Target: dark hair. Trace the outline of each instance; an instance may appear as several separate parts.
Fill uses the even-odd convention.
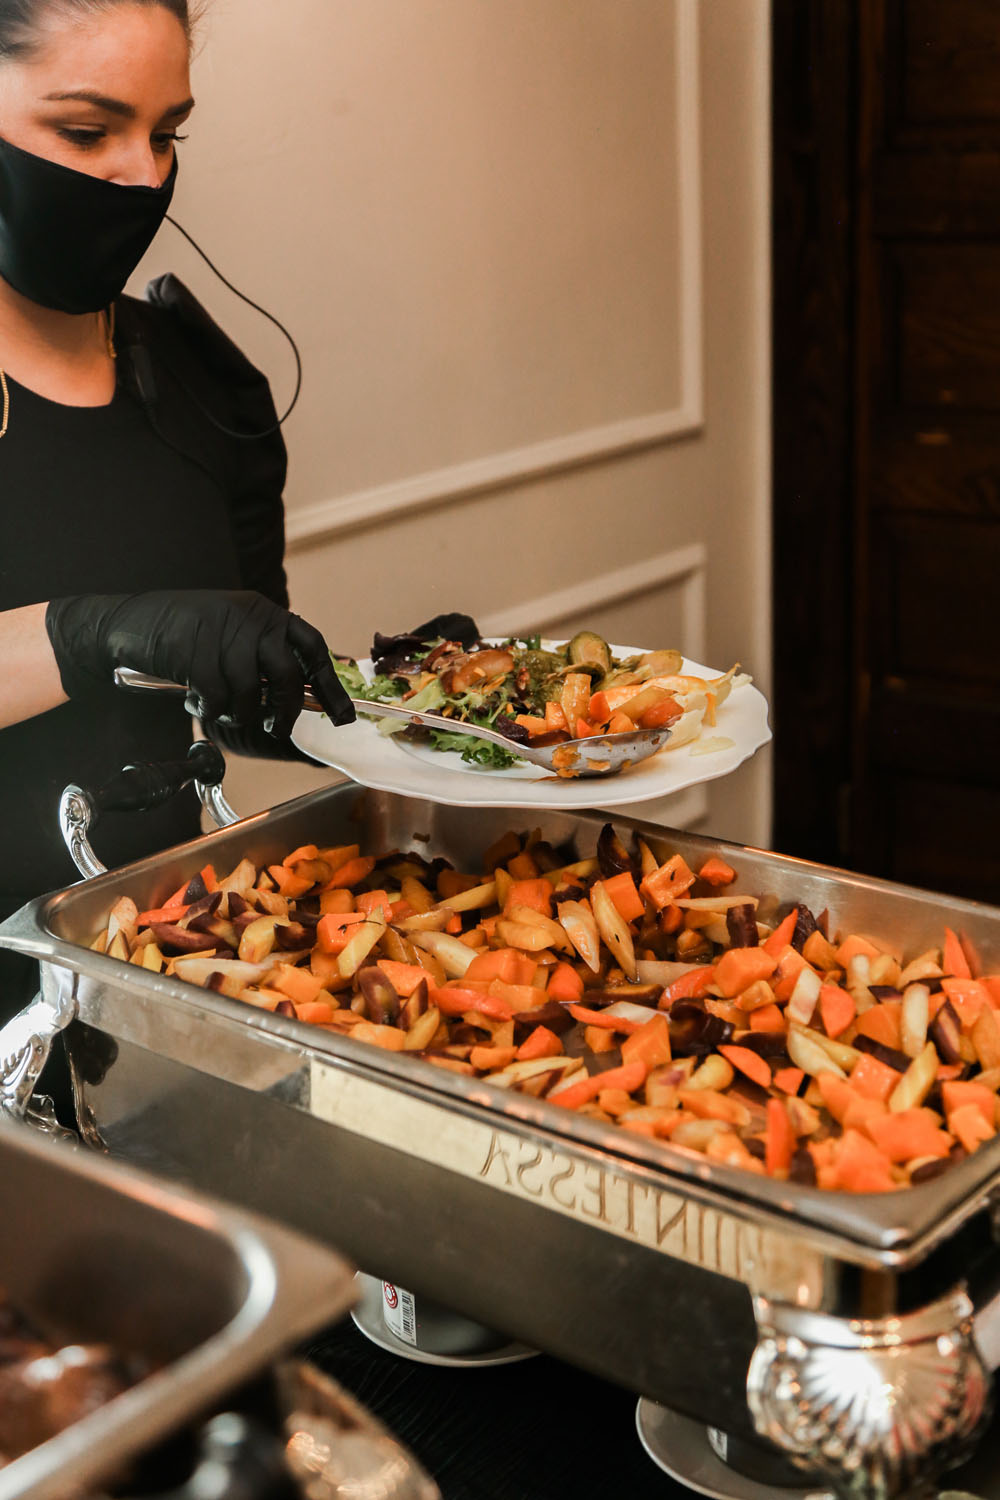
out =
[[[39,46],[42,23],[46,13],[62,11],[69,18],[75,13],[95,13],[108,10],[124,0],[0,0],[0,61],[27,57]],[[190,40],[193,20],[193,7],[188,0],[129,0],[133,3],[148,6],[158,5],[167,10],[179,20]]]

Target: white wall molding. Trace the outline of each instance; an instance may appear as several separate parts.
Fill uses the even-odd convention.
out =
[[[680,362],[680,399],[676,407],[642,414],[328,499],[290,512],[285,526],[288,553],[305,550],[351,531],[367,529],[397,517],[698,435],[703,426],[703,320],[698,0],[675,0],[677,179],[679,234],[678,314]]]

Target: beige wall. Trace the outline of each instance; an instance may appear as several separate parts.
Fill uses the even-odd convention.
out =
[[[769,674],[767,0],[285,0],[213,0],[194,74],[197,105],[174,210],[234,281],[288,322],[301,342],[307,378],[302,401],[286,428],[292,463],[287,499],[293,600],[337,648],[364,654],[374,629],[401,629],[440,609],[464,608],[495,630],[599,628],[616,641],[679,646],[721,668],[739,658],[766,691]],[[270,374],[279,404],[291,386],[291,359],[279,336],[221,288],[168,226],[141,271],[176,270]],[[766,754],[730,778],[658,808],[659,817],[754,842],[767,842],[770,820]],[[244,762],[233,767],[226,788],[246,812],[320,782],[320,773]]]

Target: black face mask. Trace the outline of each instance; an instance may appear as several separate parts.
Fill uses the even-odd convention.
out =
[[[162,187],[128,186],[106,181],[25,152],[0,138],[0,275],[19,293],[42,306],[72,314],[95,312],[109,305],[118,296],[157,232],[170,204],[177,175],[177,157]]]

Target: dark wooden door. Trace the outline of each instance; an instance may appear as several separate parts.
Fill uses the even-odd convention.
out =
[[[812,325],[805,340],[776,277],[775,412],[777,846],[934,889],[1000,902],[1000,4],[993,0],[860,0],[856,6],[778,0],[775,13],[775,266],[784,258],[813,279],[814,302],[843,319],[836,330]],[[822,374],[812,400],[827,398],[826,453],[794,451],[795,426],[805,427],[802,390],[787,392],[796,361],[805,355]],[[789,135],[780,73],[804,45],[818,71],[806,88],[807,153]],[[811,655],[826,687],[807,687],[820,718],[806,730],[794,723]],[[796,602],[798,640],[782,640],[782,603],[797,586],[810,597]],[[786,207],[811,202],[812,257]],[[802,520],[812,510],[814,547],[803,546]]]

